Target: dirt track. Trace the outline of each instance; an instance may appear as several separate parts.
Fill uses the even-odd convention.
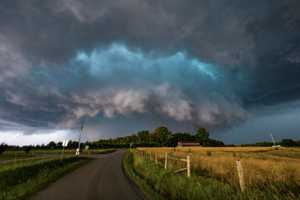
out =
[[[133,200],[144,199],[143,195],[134,184],[132,184],[124,174],[122,168],[122,158],[125,152],[123,151],[118,151],[113,153],[107,154],[97,155],[95,160],[68,174],[52,184],[49,187],[42,191],[32,198],[34,200],[92,200],[96,199],[107,200]]]

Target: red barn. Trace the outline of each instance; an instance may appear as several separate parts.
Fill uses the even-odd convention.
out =
[[[188,147],[197,146],[201,146],[200,143],[193,141],[182,141],[184,142],[179,142],[177,143],[177,147]]]

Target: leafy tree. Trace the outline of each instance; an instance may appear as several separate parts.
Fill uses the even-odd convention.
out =
[[[73,148],[73,149],[78,147],[78,142],[76,141],[69,141],[68,146],[68,148]]]
[[[150,141],[150,135],[149,131],[145,130],[137,132],[137,134],[141,143],[149,143]]]
[[[153,133],[154,138],[156,142],[158,142],[161,146],[167,143],[167,142],[171,135],[171,133],[168,129],[167,127],[162,126],[157,128],[156,128]]]
[[[58,142],[56,145],[56,147],[61,148],[62,148],[63,143],[62,142]]]
[[[209,140],[209,132],[204,128],[198,128],[197,132],[196,133],[196,137],[199,143],[202,144]]]
[[[203,145],[206,146],[216,147],[220,147],[225,146],[223,142],[218,140],[213,139],[209,139],[205,141]]]
[[[249,145],[252,146],[261,146],[270,147],[274,144],[271,142],[263,141],[265,142],[258,142],[253,145]]]
[[[52,149],[54,149],[56,147],[56,143],[53,141],[49,142],[49,144],[47,146]]]
[[[283,140],[279,143],[283,146],[289,147],[293,147],[297,146],[297,142],[291,139],[281,139]]]
[[[8,145],[4,143],[1,143],[0,146],[0,154],[4,153],[6,151],[8,147]]]
[[[24,146],[23,149],[23,151],[27,154],[31,151],[32,147],[33,146]]]

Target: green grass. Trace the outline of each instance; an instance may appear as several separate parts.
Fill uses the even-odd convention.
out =
[[[2,200],[7,199],[5,200],[25,199],[36,192],[43,188],[51,182],[55,180],[63,175],[68,172],[74,169],[87,162],[90,159],[84,158],[73,157],[69,157],[62,160],[60,158],[44,159],[37,160],[29,163],[19,163],[16,165],[8,165],[0,168],[0,199]]]
[[[136,184],[144,193],[147,198],[147,199],[160,200],[164,200],[164,198],[154,191],[151,187],[145,180],[146,179],[141,178],[136,171],[134,166],[133,165],[133,155],[130,153],[126,153],[123,159],[122,164],[124,170],[126,175],[134,182],[136,183]]]
[[[19,159],[30,158],[34,156],[35,155],[28,153],[30,154],[27,154],[23,151],[5,151],[4,153],[0,154],[0,161],[6,161],[10,160]]]
[[[129,176],[133,178],[135,181],[145,193],[154,192],[162,198],[173,200],[178,199],[182,200],[186,199],[191,200],[197,199],[214,200],[263,200],[278,199],[289,200],[300,199],[300,190],[299,186],[289,183],[282,185],[281,183],[269,185],[263,185],[248,189],[243,193],[231,185],[210,177],[201,176],[194,174],[189,178],[184,175],[175,174],[171,171],[164,170],[161,166],[155,165],[154,161],[145,160],[131,152],[125,157],[124,164],[124,169],[126,165],[127,170],[125,170]],[[149,196],[154,196],[150,194]]]
[[[0,155],[0,169],[1,171],[1,166],[8,164],[14,163],[14,164],[30,162],[37,160],[48,158],[53,158],[58,157],[62,155],[62,150],[56,149],[52,149],[54,150],[33,150],[28,153],[25,153],[25,152],[21,150],[17,151],[7,151],[1,154]],[[99,154],[110,153],[115,151],[115,149],[92,149],[87,151],[83,150],[81,154],[84,155]],[[64,152],[64,156],[67,157],[75,155],[75,150],[73,149],[65,149]]]

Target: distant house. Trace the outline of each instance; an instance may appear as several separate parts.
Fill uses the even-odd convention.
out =
[[[177,147],[188,147],[197,146],[201,146],[200,143],[192,141],[181,141],[177,143]]]

